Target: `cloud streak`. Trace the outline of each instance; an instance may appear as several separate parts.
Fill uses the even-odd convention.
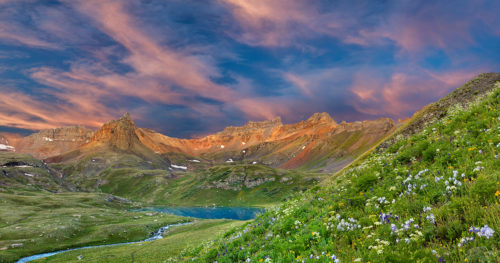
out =
[[[168,133],[175,123],[177,135],[186,136],[179,127],[189,130],[191,134],[205,134],[231,124],[249,120],[262,120],[280,116],[289,122],[302,120],[317,111],[328,111],[337,119],[356,120],[381,117],[406,117],[427,103],[438,98],[480,72],[498,70],[500,57],[494,49],[500,42],[500,23],[494,11],[500,8],[498,1],[440,1],[435,3],[348,1],[254,0],[245,1],[219,0],[215,2],[177,1],[164,3],[109,0],[57,1],[50,5],[37,1],[5,1],[0,1],[0,104],[0,125],[26,129],[40,129],[66,125],[83,124],[94,128],[128,110],[139,121]]]

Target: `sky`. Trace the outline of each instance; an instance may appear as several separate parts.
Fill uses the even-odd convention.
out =
[[[142,0],[62,0],[58,1],[0,0],[0,131],[27,134],[37,130],[72,125],[82,125],[95,129],[129,111],[138,126],[150,128],[170,136],[187,138],[202,136],[222,130],[226,126],[238,126],[250,121],[260,121],[280,116],[286,124],[305,120],[315,112],[328,112],[337,122],[378,119],[382,117],[407,118],[426,104],[435,101],[480,73],[500,72],[500,0],[453,1],[305,0],[172,0],[164,1]]]

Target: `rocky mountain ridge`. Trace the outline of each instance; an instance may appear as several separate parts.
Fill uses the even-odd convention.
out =
[[[28,153],[38,158],[46,159],[52,162],[60,162],[69,158],[67,153],[72,152],[72,156],[80,156],[82,152],[91,152],[95,149],[105,147],[113,150],[138,153],[149,156],[147,159],[151,159],[153,154],[162,155],[164,159],[170,159],[174,154],[182,165],[186,165],[188,160],[199,159],[198,161],[209,163],[224,163],[240,161],[261,163],[275,167],[290,168],[299,167],[314,159],[337,160],[341,159],[350,160],[356,157],[351,152],[358,153],[392,131],[397,126],[391,119],[385,118],[378,120],[348,123],[344,122],[339,124],[327,113],[316,113],[306,120],[292,124],[283,124],[280,117],[260,122],[251,121],[244,125],[239,127],[230,126],[218,133],[197,139],[182,139],[166,136],[149,129],[136,127],[131,115],[127,113],[120,118],[106,123],[96,132],[79,126],[45,130],[36,133],[19,140],[16,145],[19,152]],[[324,162],[315,166],[325,166]],[[335,169],[341,164],[331,166]]]

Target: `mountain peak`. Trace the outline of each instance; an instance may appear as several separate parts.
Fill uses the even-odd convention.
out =
[[[125,122],[130,124],[131,125],[135,126],[135,124],[130,114],[131,113],[126,112],[123,116],[118,119],[114,121],[117,122]]]
[[[136,127],[129,113],[127,111],[121,118],[107,123],[102,126],[94,135],[91,141],[94,142],[99,142],[108,144],[121,150],[128,150],[136,143],[140,143],[135,131]]]
[[[323,113],[314,113],[310,118],[306,120],[306,122],[311,123],[334,123],[336,124],[335,120],[327,113],[325,112],[321,112]]]

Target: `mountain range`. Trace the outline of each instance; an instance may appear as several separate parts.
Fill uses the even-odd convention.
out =
[[[61,261],[102,259],[103,254],[112,255],[111,263],[136,257],[145,262],[198,262],[263,262],[265,258],[295,260],[312,257],[328,263],[334,256],[346,261],[400,262],[408,261],[461,261],[465,256],[472,262],[492,262],[498,255],[496,241],[498,216],[499,126],[500,74],[490,73],[480,75],[441,99],[424,107],[403,123],[384,118],[371,121],[337,123],[328,113],[317,113],[306,120],[293,124],[283,124],[280,118],[259,122],[250,122],[240,127],[228,127],[218,133],[197,139],[173,138],[146,128],[137,127],[128,113],[95,131],[79,126],[43,130],[25,137],[3,134],[0,141],[0,262],[13,262],[21,257],[56,250],[104,243],[109,244],[141,239],[168,222],[183,222],[190,219],[165,216],[136,209],[153,206],[181,207],[219,206],[230,207],[257,206],[270,208],[254,220],[236,223],[224,220],[196,220],[191,225],[174,229],[167,236],[176,237],[184,241],[181,253],[175,241],[141,243],[141,254],[129,249],[134,245],[62,253]]]
[[[16,152],[28,154],[51,163],[58,163],[81,159],[88,154],[103,151],[114,151],[134,154],[149,161],[162,159],[167,163],[170,158],[178,166],[187,166],[199,162],[211,165],[230,162],[260,163],[273,167],[286,169],[303,167],[320,169],[325,172],[335,171],[354,159],[377,141],[392,132],[398,126],[391,119],[386,118],[370,121],[347,123],[337,123],[328,113],[316,113],[308,119],[294,124],[283,124],[280,118],[259,122],[250,122],[240,127],[228,127],[219,133],[198,139],[182,139],[170,137],[146,128],[137,128],[128,113],[120,118],[105,124],[96,132],[81,126],[74,126],[42,130],[37,133],[13,141],[8,147],[14,147]]]

